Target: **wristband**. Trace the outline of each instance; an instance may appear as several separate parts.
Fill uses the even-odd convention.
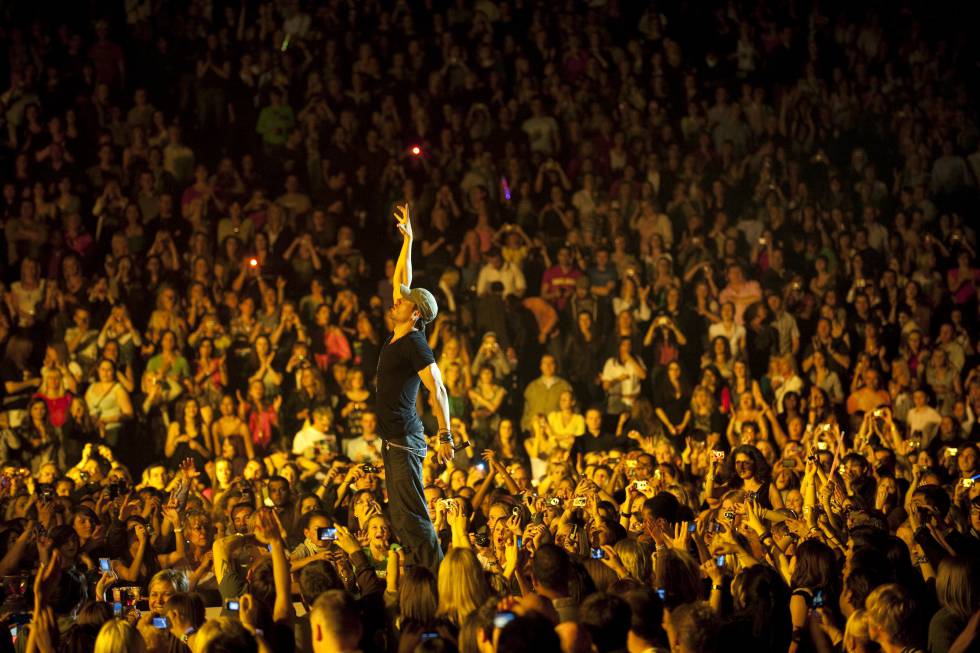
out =
[[[176,527],[172,530],[176,533],[180,533],[183,532],[183,528],[178,528]]]

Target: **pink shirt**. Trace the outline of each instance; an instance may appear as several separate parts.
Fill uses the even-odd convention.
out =
[[[760,285],[755,281],[744,281],[736,288],[729,284],[720,293],[719,300],[722,304],[731,300],[735,307],[735,315],[734,319],[737,324],[743,324],[743,315],[748,306],[762,299],[762,293]]]

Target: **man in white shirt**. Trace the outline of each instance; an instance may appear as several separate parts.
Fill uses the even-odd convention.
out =
[[[606,361],[601,374],[602,385],[609,398],[608,413],[613,414],[618,414],[625,410],[629,410],[640,392],[642,381],[646,378],[647,372],[642,362],[631,354],[632,342],[628,337],[622,339],[619,344],[617,357],[611,357]]]
[[[557,153],[560,145],[558,124],[554,118],[545,114],[543,101],[538,97],[531,102],[532,116],[522,123],[521,128],[527,135],[532,152],[540,153],[550,157]]]
[[[332,410],[326,405],[314,408],[312,415],[312,421],[307,420],[303,427],[294,437],[292,449],[293,454],[298,456],[304,455],[311,449],[326,449],[334,453],[339,453],[336,434],[331,433],[333,418]]]
[[[367,410],[362,413],[361,422],[362,432],[361,436],[346,441],[343,445],[345,455],[354,463],[369,463],[377,465],[382,463],[382,441],[377,432],[377,416],[373,411]]]
[[[488,262],[481,268],[477,280],[477,296],[486,296],[489,292],[491,283],[498,280],[504,287],[503,292],[504,296],[510,295],[523,296],[526,288],[526,279],[518,266],[512,263],[504,262],[500,250],[496,248],[492,248],[487,255]]]

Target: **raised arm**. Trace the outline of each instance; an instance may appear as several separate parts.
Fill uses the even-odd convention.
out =
[[[393,294],[393,302],[401,299],[400,283],[410,287],[413,275],[412,268],[411,252],[413,241],[413,232],[410,219],[408,203],[397,207],[394,216],[397,222],[397,227],[403,236],[403,240],[400,252],[395,267],[392,280]]]

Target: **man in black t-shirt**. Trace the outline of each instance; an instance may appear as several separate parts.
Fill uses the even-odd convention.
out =
[[[389,515],[395,532],[413,562],[425,566],[435,573],[443,556],[436,533],[428,512],[423,490],[422,467],[427,448],[422,422],[415,408],[419,385],[423,383],[435,399],[435,414],[439,427],[439,442],[437,454],[441,462],[448,462],[454,456],[453,441],[449,428],[448,396],[442,381],[440,371],[422,330],[425,324],[435,319],[438,309],[435,299],[429,291],[419,288],[411,289],[412,270],[411,253],[413,234],[407,205],[398,207],[395,216],[404,241],[392,276],[393,305],[389,311],[394,331],[380,351],[377,373],[377,412],[380,433],[384,441],[383,456],[389,501]]]

